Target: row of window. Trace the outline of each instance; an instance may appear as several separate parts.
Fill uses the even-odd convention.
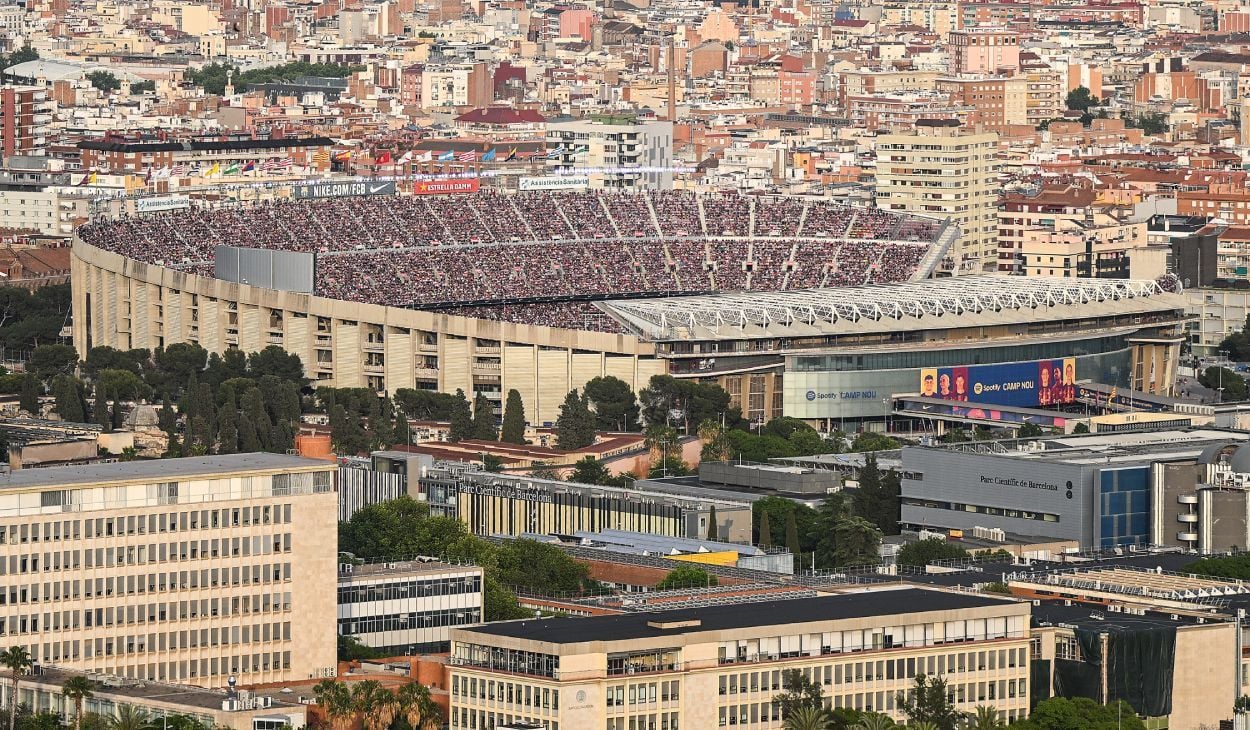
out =
[[[1007,699],[1023,698],[1027,696],[1026,679],[948,685],[947,701],[959,706],[968,703],[981,703]],[[770,701],[725,706],[718,709],[718,723],[720,727],[731,726],[781,722],[780,707],[774,704]],[[828,708],[847,708],[865,712],[880,712],[891,714],[896,708],[896,692],[878,691],[827,697],[824,704]],[[1013,708],[1006,710],[1008,722],[1024,715],[1026,710]]]
[[[484,678],[452,676],[452,697],[496,701],[537,709],[558,710],[560,690],[504,681],[490,680]]]
[[[292,524],[292,504],[278,505],[243,507],[100,518],[80,520],[60,520],[9,525],[0,525],[0,544],[18,544],[30,542],[71,540],[141,534],[151,534],[202,529],[216,529],[275,524]],[[73,503],[63,495],[72,490],[41,492],[41,501],[46,507]]]
[[[622,707],[627,704],[631,706],[639,704],[654,704],[658,701],[663,702],[677,701],[680,697],[680,680],[609,686],[606,690],[606,707]]]
[[[1058,514],[1011,508],[993,507],[984,505],[966,504],[924,499],[909,498],[902,500],[902,504],[906,506],[981,514],[1019,519],[1035,520],[1049,522],[1060,522],[1062,518]]]
[[[453,709],[451,715],[451,729],[456,730],[491,730],[500,725],[507,725],[515,722],[536,725],[546,730],[559,730],[559,723],[516,715],[463,708]]]
[[[679,713],[674,711],[669,713],[655,713],[625,717],[608,718],[605,730],[679,730]]]
[[[346,618],[338,620],[338,634],[343,635],[357,635],[393,631],[401,631],[469,625],[481,622],[481,610],[477,608],[462,608],[458,609],[445,609],[384,615]]]
[[[35,625],[30,631],[38,631],[38,616],[42,615],[45,629],[57,630],[99,626],[154,623],[170,620],[193,620],[201,617],[236,616],[291,610],[291,593],[254,594],[232,597],[125,606],[114,606],[83,610],[46,612],[42,614],[31,614],[36,619],[22,624],[20,615],[0,617],[0,626],[4,625],[4,620],[17,621],[19,625]]]
[[[338,588],[338,605],[373,601],[398,600],[436,596],[456,595],[481,592],[481,578],[478,574],[473,576],[427,579],[415,579],[376,585],[347,586]]]
[[[255,565],[153,574],[103,577],[83,580],[68,580],[10,586],[7,591],[0,586],[0,606],[26,604],[73,599],[154,593],[189,588],[250,585],[271,582],[268,577],[273,575],[273,581],[281,581],[289,572],[278,564],[255,564]],[[252,610],[247,607],[248,597],[243,595],[244,613]],[[282,602],[290,603],[289,591]],[[233,605],[238,606],[240,600],[236,595]],[[274,602],[279,603],[276,592]]]
[[[291,533],[264,536],[148,544],[103,548],[9,555],[7,561],[0,555],[0,574],[19,574],[67,569],[99,568],[227,557],[247,557],[291,552]]]

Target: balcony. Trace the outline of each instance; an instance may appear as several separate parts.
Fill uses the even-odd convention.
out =
[[[1194,532],[1177,532],[1177,540],[1185,542],[1196,542],[1200,539],[1198,533]]]
[[[1194,494],[1183,494],[1177,496],[1177,503],[1185,505],[1197,505],[1199,501],[1198,495]]]
[[[1179,514],[1177,517],[1177,521],[1181,523],[1192,524],[1196,524],[1198,521],[1198,515],[1186,513],[1187,514]]]

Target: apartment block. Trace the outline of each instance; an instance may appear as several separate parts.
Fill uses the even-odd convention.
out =
[[[780,728],[780,711],[772,702],[785,670],[798,670],[823,688],[828,705],[880,712],[902,720],[895,696],[913,686],[917,674],[944,676],[958,710],[971,711],[978,704],[994,705],[1006,720],[1027,716],[1029,704],[1029,603],[985,596],[914,588],[897,588],[828,596],[598,617],[508,622],[452,631],[450,728],[460,730],[526,722],[551,730],[583,728],[679,730],[723,727]]]
[[[234,455],[26,470],[12,473],[0,488],[0,573],[5,576],[0,601],[0,642],[26,646],[35,662],[125,678],[221,687],[231,675],[246,683],[277,682],[335,674],[337,652],[334,644],[337,500],[332,463],[275,454]]]
[[[0,147],[6,160],[13,155],[35,155],[42,154],[47,144],[47,126],[52,120],[52,106],[45,88],[31,86],[0,86]]]
[[[548,171],[555,172],[576,168],[592,168],[589,180],[591,188],[638,190],[667,190],[673,187],[672,157],[673,147],[673,126],[671,122],[607,116],[589,120],[553,123],[547,124],[546,139],[548,148],[559,150],[560,154],[547,158]]]
[[[953,220],[962,233],[957,249],[952,252],[955,270],[960,273],[995,272],[998,263],[997,238],[997,155],[998,137],[996,133],[963,134],[958,123],[950,120],[920,120],[915,134],[889,134],[876,137],[877,166],[875,195],[877,206],[885,210],[925,214]]]

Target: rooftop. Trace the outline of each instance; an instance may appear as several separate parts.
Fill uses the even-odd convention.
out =
[[[497,623],[465,630],[471,634],[515,638],[558,644],[652,638],[775,625],[910,614],[931,611],[967,610],[1015,604],[1010,599],[916,588],[890,588],[886,589],[811,598],[781,600],[735,605],[721,605],[690,609],[580,618],[555,618]],[[678,626],[668,629],[656,626],[661,623]]]
[[[134,481],[151,480],[168,481],[187,477],[212,476],[235,472],[277,471],[287,469],[297,470],[334,468],[334,464],[325,461],[281,454],[263,453],[250,453],[142,461],[135,461],[19,470],[0,477],[0,489],[28,489]]]
[[[656,340],[717,339],[856,334],[896,330],[946,329],[1068,319],[1082,319],[1184,309],[1184,297],[1150,280],[1067,279],[1054,277],[1025,278],[1013,276],[988,275],[852,287],[770,292],[745,292],[651,299],[615,300],[595,304],[642,338]]]
[[[371,563],[356,565],[340,564],[338,580],[340,584],[351,582],[355,579],[368,578],[398,578],[425,575],[448,573],[480,572],[481,568],[471,565],[460,565],[443,562],[433,558],[406,561]]]

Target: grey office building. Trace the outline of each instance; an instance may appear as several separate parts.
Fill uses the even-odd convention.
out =
[[[1195,459],[1212,446],[1234,442],[1245,443],[1250,434],[1214,429],[1064,437],[1024,442],[1006,447],[991,444],[962,448],[907,447],[902,452],[903,469],[901,519],[906,527],[948,530],[999,529],[1012,535],[1042,539],[1077,540],[1081,546],[1105,549],[1148,545],[1158,542],[1157,531],[1152,533],[1152,517],[1158,507],[1153,485],[1164,464]]]

